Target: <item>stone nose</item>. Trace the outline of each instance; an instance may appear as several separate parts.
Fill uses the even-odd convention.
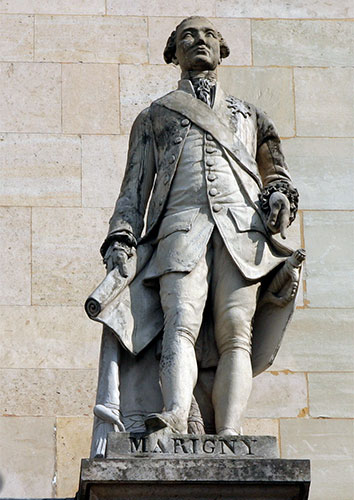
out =
[[[201,31],[197,33],[196,38],[197,45],[207,45],[206,41],[206,37],[205,33]]]

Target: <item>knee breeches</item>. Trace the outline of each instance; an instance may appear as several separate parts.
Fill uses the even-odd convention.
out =
[[[164,343],[172,343],[181,336],[195,343],[199,333],[208,296],[213,310],[215,338],[218,349],[220,355],[236,348],[242,348],[251,353],[252,321],[255,310],[259,282],[253,282],[245,280],[230,256],[216,228],[202,257],[194,269],[189,273],[169,273],[160,277],[160,293],[161,303],[164,315]]]

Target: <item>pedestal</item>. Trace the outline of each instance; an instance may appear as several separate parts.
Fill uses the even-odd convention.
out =
[[[87,460],[82,460],[80,483],[79,500],[116,500],[120,499],[187,500],[231,499],[236,500],[308,500],[310,480],[310,460],[291,460],[277,458],[276,438],[268,436],[238,436],[223,438],[216,436],[174,435],[160,431],[147,436],[136,435],[125,433],[113,433],[108,437],[107,458]]]

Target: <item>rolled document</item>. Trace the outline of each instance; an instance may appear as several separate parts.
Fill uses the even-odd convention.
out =
[[[300,267],[305,258],[305,249],[298,249],[289,257],[285,261],[282,267],[278,270],[263,297],[259,303],[259,307],[263,306],[264,304],[271,303],[280,307],[283,307],[291,301],[296,295],[300,277]]]
[[[127,278],[122,277],[117,267],[110,271],[97,288],[95,289],[87,299],[85,303],[85,310],[88,316],[92,319],[96,318],[107,305],[118,296],[121,291],[125,288],[130,280]]]
[[[292,269],[300,267],[305,258],[305,249],[297,249],[291,256],[287,258],[284,264],[274,277],[268,289],[268,291],[275,294],[279,292],[284,286],[291,277]]]
[[[133,280],[137,274],[141,271],[149,260],[153,252],[153,248],[151,244],[145,243],[147,244],[138,245],[136,255],[129,258],[127,263],[128,269],[128,277],[122,277],[119,271],[118,267],[116,267],[108,273],[104,279],[96,289],[90,294],[85,303],[85,310],[88,316],[92,319],[96,319],[104,308],[110,304]]]

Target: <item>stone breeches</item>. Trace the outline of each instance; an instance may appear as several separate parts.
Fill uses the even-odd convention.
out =
[[[164,343],[173,344],[180,335],[195,344],[199,333],[206,304],[212,308],[216,344],[220,355],[238,348],[246,349],[251,354],[252,320],[255,312],[259,282],[246,280],[241,274],[228,252],[217,229],[215,228],[203,255],[196,266],[190,273],[175,272],[168,273],[160,277],[160,293],[161,303],[164,315]]]

